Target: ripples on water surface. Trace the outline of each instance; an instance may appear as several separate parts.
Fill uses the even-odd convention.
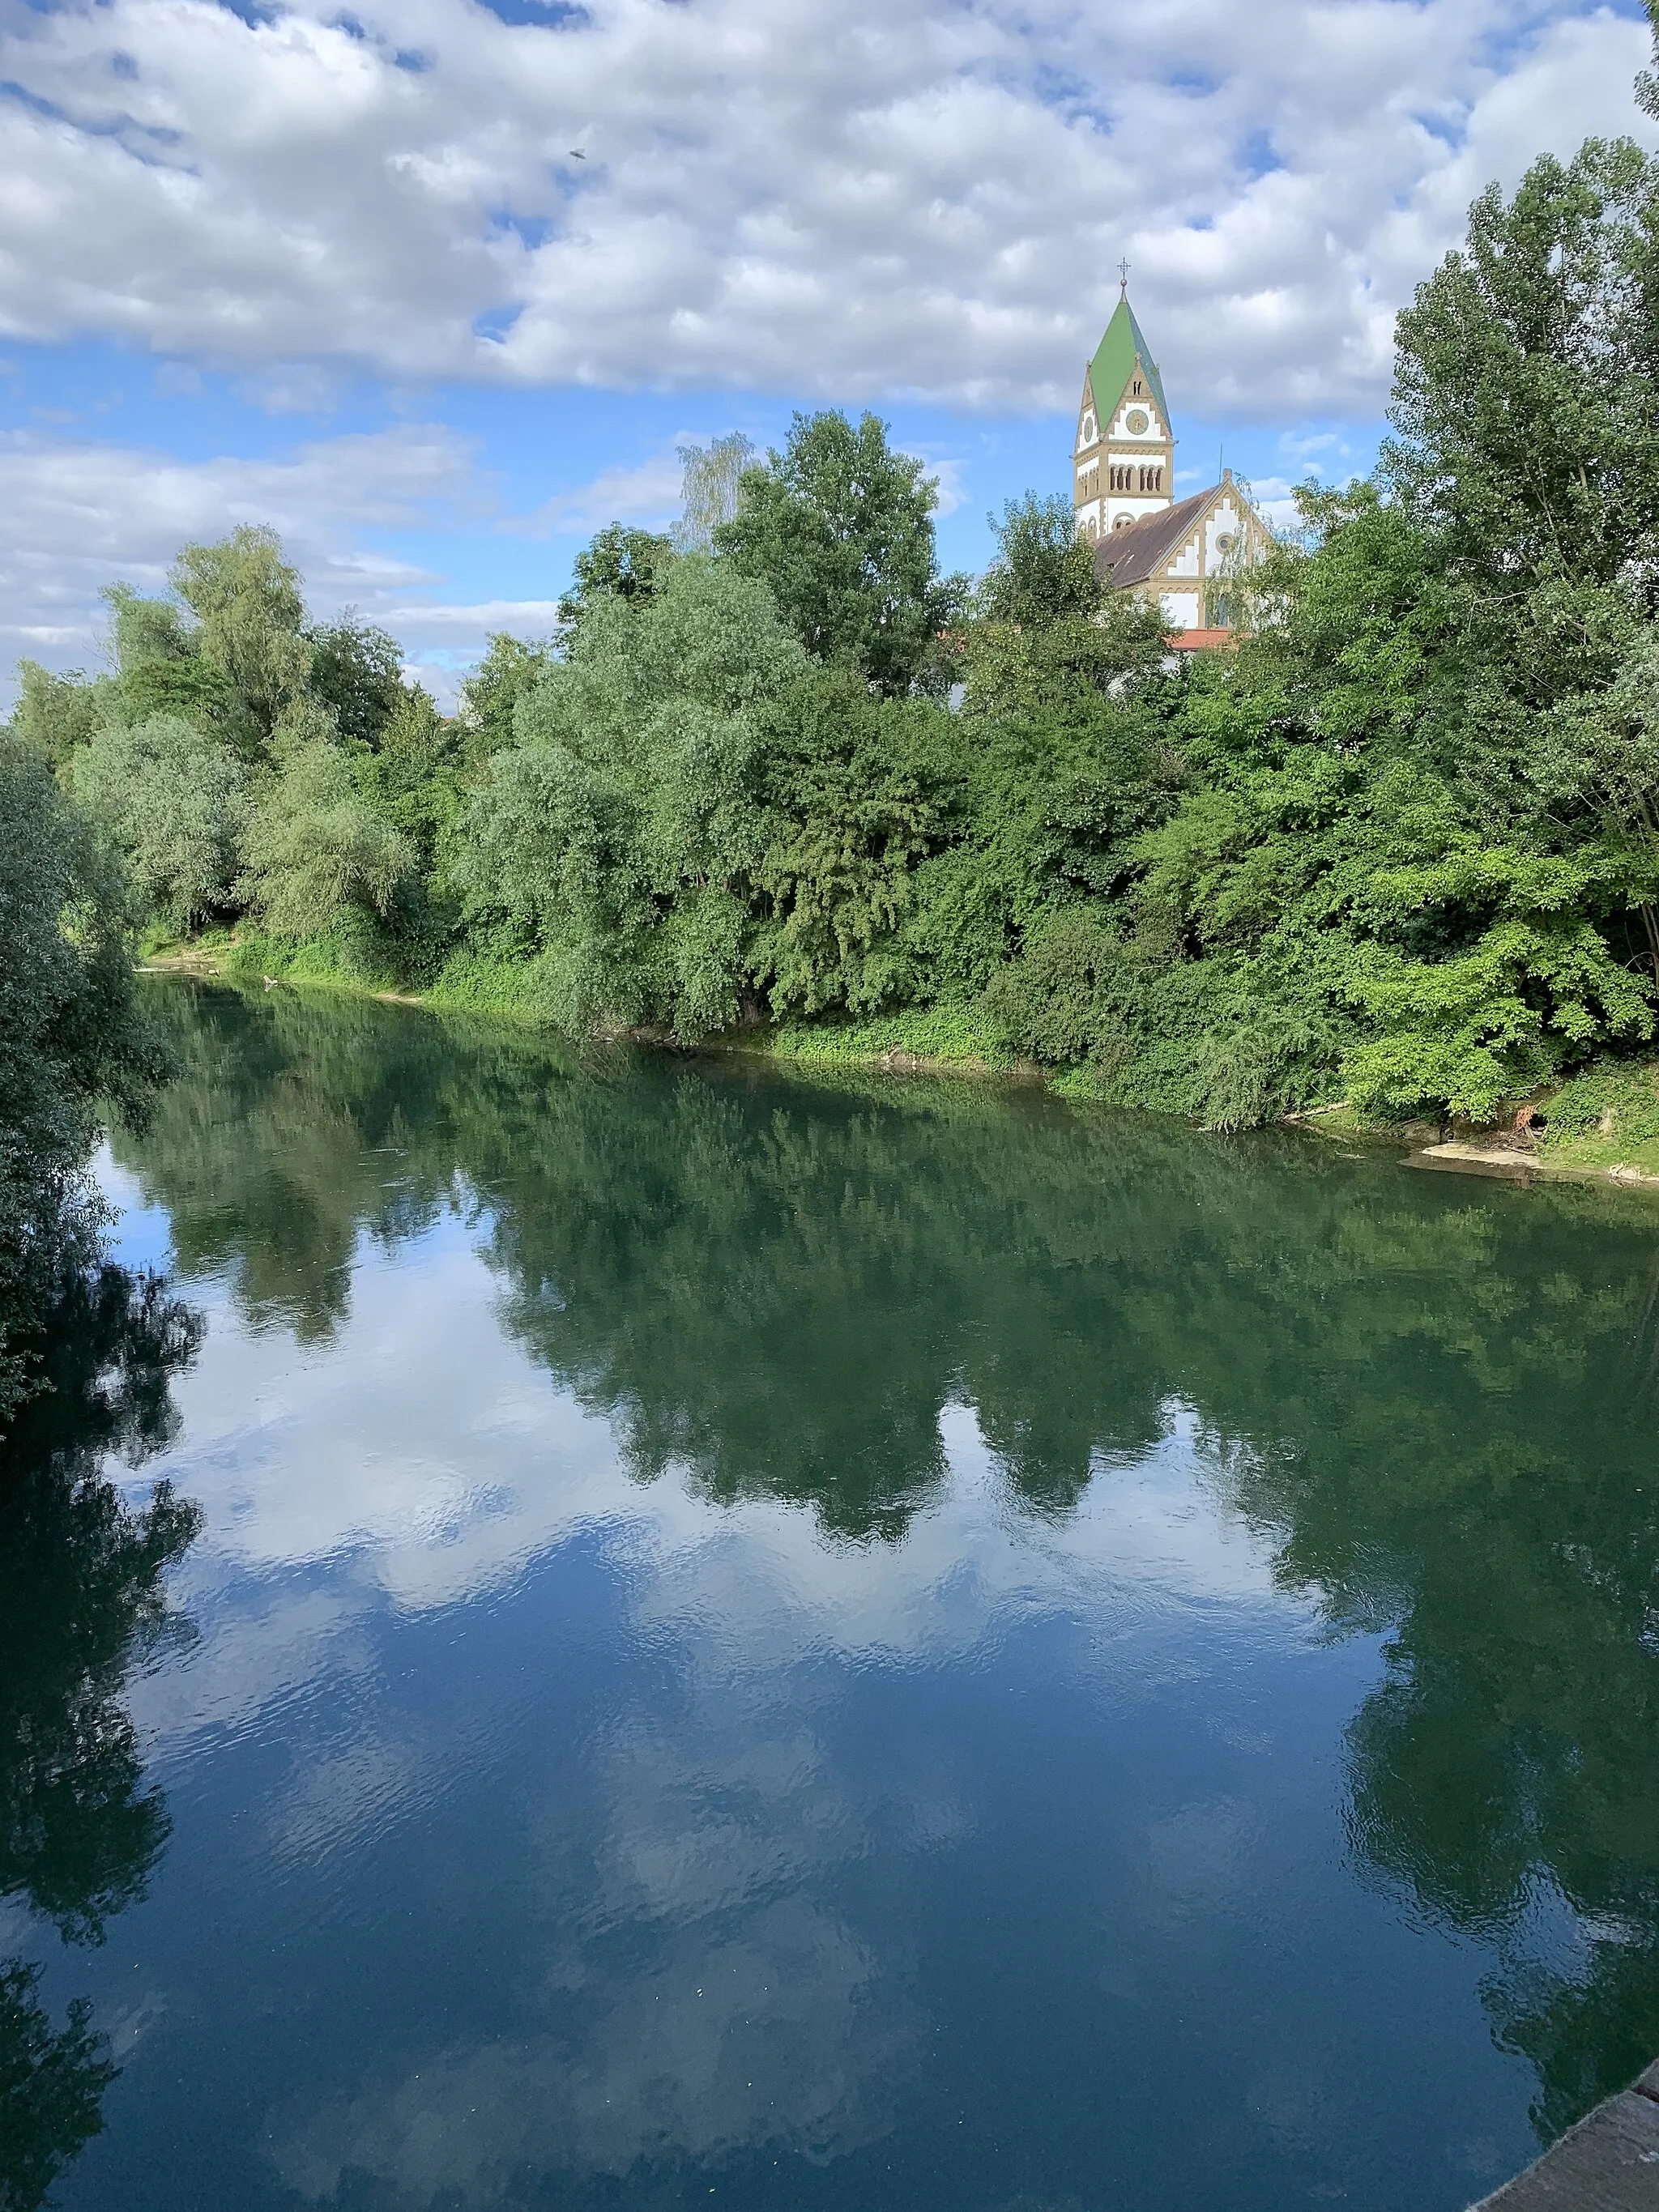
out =
[[[0,2053],[15,2200],[144,2212],[740,2206],[1000,2212],[1462,2207],[1659,2049],[1654,1458],[1659,1205],[1642,1195],[1433,1177],[1281,1134],[1235,1142],[966,1085],[811,1086],[725,1065],[564,1058],[544,1043],[392,1009],[159,985],[185,1066],[147,1133],[118,1135],[109,1170],[128,1257],[170,1262],[176,1306],[82,1317],[97,1346],[13,1455],[0,1571]]]

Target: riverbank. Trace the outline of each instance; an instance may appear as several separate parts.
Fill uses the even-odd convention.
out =
[[[1659,2212],[1659,2062],[1656,2062],[1626,2090],[1605,2100],[1513,2181],[1469,2209],[1471,2212]]]
[[[1413,1165],[1430,1170],[1526,1179],[1561,1177],[1659,1189],[1659,1063],[1596,1065],[1521,1104],[1501,1127],[1486,1129],[1423,1122],[1371,1123],[1342,1103],[1286,1118],[1286,1123],[1329,1141],[1382,1143],[1405,1147]],[[932,1007],[858,1023],[744,1027],[700,1041],[696,1051],[752,1057],[806,1073],[855,1072],[1037,1083],[1079,1103],[1100,1100],[1100,1090],[1086,1069],[1048,1070],[1006,1052],[969,1009]],[[445,1013],[476,1015],[538,1030],[553,1026],[537,991],[534,972],[522,964],[468,955],[449,962],[434,986],[417,992],[347,965],[330,945],[291,948],[246,933],[228,933],[149,950],[142,969],[252,984],[333,991]],[[684,1050],[663,1030],[615,1031],[615,1040]]]
[[[620,1029],[606,1033],[606,1042],[632,1042],[663,1048],[752,1056],[809,1072],[858,1071],[984,1078],[1048,1084],[1063,1095],[1088,1095],[1070,1073],[1055,1075],[1003,1050],[988,1030],[964,1010],[933,1007],[858,1023],[827,1025],[755,1024],[711,1036],[688,1048],[662,1029]],[[319,989],[416,1006],[435,1012],[478,1015],[533,1029],[556,1028],[538,990],[534,971],[523,965],[469,955],[452,958],[433,986],[416,992],[343,963],[326,945],[289,949],[264,938],[228,933],[147,950],[140,964],[144,971],[181,974],[252,985]]]

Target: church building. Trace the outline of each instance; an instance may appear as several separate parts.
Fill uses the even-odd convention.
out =
[[[1262,558],[1272,543],[1269,532],[1228,470],[1212,489],[1177,503],[1174,496],[1175,438],[1160,373],[1127,297],[1127,273],[1121,298],[1085,375],[1074,450],[1073,504],[1077,532],[1096,544],[1096,568],[1103,584],[1159,604],[1176,641],[1230,629],[1237,617],[1237,587],[1241,571]]]

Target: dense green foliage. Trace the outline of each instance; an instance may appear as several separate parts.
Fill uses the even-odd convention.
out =
[[[783,620],[818,660],[856,670],[885,696],[904,696],[939,659],[938,640],[961,605],[967,580],[938,577],[932,519],[935,494],[921,463],[890,447],[884,423],[867,413],[855,427],[838,411],[795,416],[785,450],[742,476],[737,514],[712,533],[714,548],[744,575],[763,583],[774,596]]]
[[[449,720],[398,672],[393,641],[352,617],[319,627],[269,532],[185,549],[166,600],[112,591],[112,673],[88,681],[24,666],[14,727],[82,801],[160,932],[234,924],[245,963],[429,988],[454,1002],[514,1004],[581,1033],[641,1027],[689,1042],[742,1025],[888,1025],[1038,1063],[1097,1095],[1235,1127],[1347,1097],[1367,1115],[1492,1121],[1588,1062],[1650,1046],[1659,992],[1659,167],[1632,143],[1594,143],[1476,202],[1468,235],[1400,318],[1393,439],[1372,481],[1303,495],[1304,538],[1238,584],[1249,618],[1236,652],[1169,655],[1154,611],[1103,592],[1062,498],[1009,504],[993,565],[975,591],[937,570],[931,482],[873,416],[797,416],[784,449],[757,463],[741,438],[686,450],[686,515],[670,536],[612,525],[580,556],[552,640],[495,639]]]
[[[32,1339],[90,1256],[97,1211],[83,1179],[100,1097],[112,1097],[135,1109],[161,1063],[135,1006],[121,883],[91,830],[58,790],[44,754],[28,741],[0,730],[0,1429],[25,1386]]]

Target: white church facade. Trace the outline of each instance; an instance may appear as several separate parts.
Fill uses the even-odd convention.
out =
[[[1177,502],[1174,495],[1176,440],[1160,373],[1127,300],[1126,281],[1123,295],[1085,375],[1074,446],[1073,498],[1076,531],[1096,545],[1096,565],[1103,583],[1159,604],[1172,633],[1194,636],[1231,629],[1238,620],[1238,581],[1243,571],[1262,558],[1272,544],[1270,532],[1229,471],[1211,489]]]

